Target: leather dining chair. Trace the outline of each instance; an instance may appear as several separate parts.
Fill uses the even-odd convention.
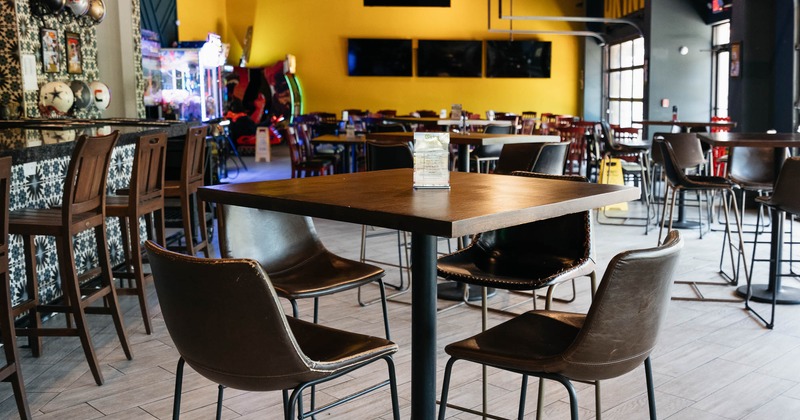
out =
[[[771,194],[778,175],[775,171],[775,149],[769,147],[765,148],[755,147],[733,147],[728,154],[727,164],[727,177],[741,193],[740,214],[744,219],[748,192],[755,193],[757,197],[763,197]],[[731,279],[733,275],[724,272],[723,264],[724,256],[724,243],[720,255],[720,263],[719,270]],[[784,149],[784,160],[789,157],[788,149]],[[742,222],[742,227],[751,226]],[[763,222],[764,218],[758,220]],[[755,233],[751,231],[746,233]]]
[[[3,205],[3,209],[0,209],[0,282],[0,335],[2,339],[5,361],[0,367],[0,380],[11,383],[15,401],[20,418],[27,420],[32,418],[28,402],[20,361],[16,337],[14,333],[14,319],[12,315],[12,297],[10,289],[9,260],[9,243],[8,231],[11,175],[12,157],[0,158],[0,201]]]
[[[206,156],[206,137],[208,126],[189,127],[186,135],[182,157],[180,178],[176,180],[166,180],[164,187],[164,199],[175,198],[180,199],[181,221],[183,229],[186,253],[190,255],[194,255],[201,250],[207,258],[209,254],[209,243],[206,222],[205,203],[199,198],[198,189],[204,185],[205,164]],[[192,212],[191,214],[192,205],[194,205],[198,226],[194,226]],[[200,239],[196,240],[196,228],[200,233]]]
[[[780,274],[776,273],[777,277],[774,284],[765,289],[772,292],[771,309],[771,316],[769,322],[750,305],[750,300],[752,296],[752,277],[753,267],[756,262],[771,262],[770,258],[762,259],[755,258],[759,242],[758,238],[764,229],[759,230],[763,209],[776,211],[779,216],[773,223],[772,229],[783,231],[786,214],[793,216],[789,219],[790,233],[789,245],[794,244],[793,237],[793,217],[800,216],[800,189],[797,182],[800,178],[800,157],[791,157],[784,162],[774,187],[774,193],[770,196],[762,196],[755,199],[760,206],[757,216],[756,227],[750,269],[747,279],[747,289],[745,307],[756,315],[770,329],[774,327],[777,298],[776,291],[780,291],[780,278],[785,276],[798,277],[795,273]],[[790,245],[789,259],[784,256],[780,261],[773,262],[777,264],[782,264],[792,260],[792,249]],[[784,246],[784,244],[772,244],[772,246]]]
[[[721,177],[685,174],[683,170],[685,163],[693,156],[699,156],[698,160],[702,158],[702,152],[699,147],[699,140],[695,137],[687,141],[685,138],[666,134],[661,137],[656,137],[654,146],[660,149],[667,182],[662,213],[662,221],[659,233],[659,243],[665,227],[671,231],[676,197],[681,190],[705,192],[721,192],[723,197],[723,211],[725,218],[725,232],[723,247],[727,244],[733,276],[726,276],[721,272],[727,283],[701,282],[687,281],[697,293],[699,298],[674,298],[678,300],[695,300],[718,301],[726,302],[731,301],[738,302],[738,300],[726,299],[707,299],[697,290],[697,284],[718,285],[734,285],[738,283],[739,271],[738,261],[740,261],[746,279],[749,275],[748,266],[744,252],[744,244],[741,228],[741,221],[736,198],[731,181]],[[729,215],[729,209],[733,210],[735,225],[732,226]],[[736,232],[738,239],[738,243],[733,242],[732,232]],[[670,206],[670,215],[667,222],[666,216],[666,207]],[[671,200],[667,199],[672,190]],[[738,254],[738,258],[734,259],[734,254]]]
[[[283,391],[284,419],[314,417],[302,409],[302,394],[305,389],[335,379],[380,360],[386,361],[388,368],[388,379],[317,409],[311,408],[315,414],[387,385],[390,387],[394,420],[400,419],[393,356],[399,348],[389,340],[330,328],[285,316],[273,283],[258,261],[247,259],[220,259],[198,258],[168,251],[148,240],[146,247],[154,275],[155,285],[167,330],[180,356],[177,367],[172,419],[179,419],[184,365],[187,364],[202,376],[218,384],[217,418],[221,418],[221,407],[224,387],[250,391]],[[300,414],[295,418],[295,407]]]
[[[504,145],[496,166],[494,173],[507,175],[517,171],[531,172],[554,175],[563,175],[566,161],[569,144],[564,142],[555,142],[551,143],[528,143],[508,144]]]
[[[325,248],[318,236],[312,218],[284,213],[219,204],[218,213],[220,254],[224,258],[249,258],[258,261],[268,274],[279,296],[290,300],[295,318],[299,316],[297,299],[314,299],[313,323],[318,323],[319,298],[359,287],[376,281],[380,289],[385,333],[390,340],[390,331],[383,284],[384,270],[379,267],[340,257],[332,253]]]
[[[445,419],[451,374],[455,361],[464,360],[522,374],[521,395],[517,418],[523,419],[528,375],[558,381],[567,389],[569,395],[571,420],[578,420],[578,400],[572,381],[596,383],[597,417],[601,414],[599,381],[621,376],[633,370],[644,362],[650,419],[657,419],[650,355],[655,346],[668,309],[673,274],[683,243],[677,231],[670,231],[663,244],[655,248],[622,252],[610,261],[587,314],[552,311],[530,311],[469,338],[447,345],[444,350],[450,357],[446,365],[439,414],[439,420]],[[542,412],[541,388],[537,414]]]
[[[119,295],[137,295],[146,333],[151,335],[152,327],[146,299],[146,281],[150,280],[152,276],[144,274],[140,230],[140,218],[144,217],[146,225],[146,239],[154,239],[164,247],[165,244],[164,207],[164,178],[167,138],[165,133],[142,136],[137,140],[130,181],[128,189],[118,190],[115,194],[106,196],[106,217],[118,217],[119,221],[125,258],[122,268],[114,271],[114,277],[127,280],[128,284],[122,283],[117,289]]]
[[[86,315],[91,314],[111,315],[122,349],[129,361],[133,358],[120,310],[110,262],[105,211],[107,176],[112,154],[119,132],[115,131],[111,135],[94,137],[82,136],[76,141],[65,176],[61,208],[28,208],[11,211],[9,218],[9,234],[22,235],[22,242],[24,247],[27,299],[11,308],[13,318],[29,313],[29,326],[16,328],[16,334],[29,336],[28,342],[35,358],[41,354],[42,336],[71,336],[79,338],[91,372],[96,383],[102,385],[104,380],[91,337]],[[40,301],[35,236],[55,236],[63,297],[60,302],[46,304]],[[93,230],[99,266],[79,276],[73,240],[74,235],[89,229]],[[41,313],[65,313],[69,322],[66,328],[42,328]],[[99,277],[99,287],[85,283],[93,277]],[[103,306],[91,305],[98,301],[104,302]]]
[[[486,173],[490,172],[492,162],[498,160],[503,146],[502,144],[496,144],[490,145],[479,146],[470,152],[470,158],[475,160],[477,164],[476,167],[477,172],[481,172]],[[490,124],[485,127],[484,132],[494,134],[511,134],[514,127],[495,124]]]

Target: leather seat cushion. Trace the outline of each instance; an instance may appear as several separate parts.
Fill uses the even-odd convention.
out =
[[[560,356],[574,341],[587,316],[582,314],[548,311],[530,311],[469,338],[448,345],[445,349],[446,353],[454,357],[497,367],[518,371],[561,373],[561,368],[567,364]],[[541,337],[548,337],[544,341]]]
[[[294,299],[316,297],[331,294],[361,286],[382,278],[385,274],[384,270],[376,266],[343,258],[324,250],[284,270],[269,272],[269,276],[278,294],[285,298]]]

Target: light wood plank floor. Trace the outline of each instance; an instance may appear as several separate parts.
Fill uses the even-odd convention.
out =
[[[797,419],[800,412],[800,306],[778,306],[776,329],[769,331],[743,309],[743,303],[673,302],[653,360],[659,418],[675,420],[690,419]],[[163,322],[152,283],[149,296],[154,315],[154,333],[146,336],[134,297],[121,297],[135,359],[126,361],[111,324],[106,317],[90,316],[93,338],[107,383],[95,386],[77,338],[44,338],[43,355],[38,359],[22,348],[22,368],[34,417],[42,419],[129,419],[170,418],[175,368],[178,357]],[[642,419],[648,417],[644,376],[641,368],[625,376],[604,382],[602,401],[603,419]],[[321,300],[321,320],[322,324],[379,336],[383,334],[379,304],[360,308],[355,291]],[[712,232],[699,239],[697,230],[684,230],[685,245],[676,279],[718,282],[718,264],[722,233]],[[389,305],[393,338],[401,348],[396,357],[402,418],[409,418],[411,321],[409,305],[393,302]],[[281,393],[256,393],[226,389],[223,412],[224,419],[281,419]],[[598,266],[603,270],[611,257],[622,250],[654,246],[657,239],[657,231],[645,236],[642,228],[595,224]],[[182,417],[207,419],[214,417],[217,386],[187,368],[183,388]],[[509,418],[516,415],[520,376],[489,369],[489,406],[492,413]],[[438,315],[439,347],[480,331],[480,310],[461,306]],[[391,419],[388,391],[383,390],[330,411],[324,418],[339,419]],[[317,227],[327,247],[345,257],[358,257],[361,226],[317,220]],[[480,408],[480,367],[463,362],[456,369],[451,387],[451,402],[476,409]],[[381,364],[376,364],[318,389],[318,399],[324,403],[382,378],[386,371]],[[545,419],[568,419],[567,393],[557,383],[548,383],[545,395]],[[252,170],[240,173],[235,182],[288,172],[284,156],[278,147],[276,161],[270,164],[249,162]],[[369,241],[370,256],[396,260],[395,236],[391,235]],[[582,420],[595,418],[594,390],[589,385],[577,384]],[[585,312],[590,304],[588,280],[578,279],[578,297],[572,304],[555,304],[557,309]],[[9,385],[0,385],[0,418],[16,418],[16,409]],[[537,397],[535,382],[531,383],[527,397],[527,419],[535,416]],[[501,292],[490,302],[496,307],[522,302],[522,298]],[[731,286],[700,286],[708,296],[732,296]],[[675,285],[673,296],[693,296],[689,286]],[[447,355],[438,351],[438,390]],[[450,409],[447,418],[472,419],[477,417]],[[763,263],[756,267],[755,277],[764,279],[767,267]],[[301,313],[307,320],[311,312],[310,302],[301,303]],[[397,282],[397,270],[387,268],[389,282]],[[364,290],[367,299],[378,296],[376,288]],[[496,324],[507,318],[492,314],[490,322]],[[565,284],[556,294],[569,295],[571,290]],[[410,297],[404,294],[396,300],[408,302]],[[796,280],[786,279],[788,285],[797,285]],[[526,302],[517,311],[532,307]],[[443,308],[451,302],[439,301]],[[50,322],[64,322],[58,317]]]

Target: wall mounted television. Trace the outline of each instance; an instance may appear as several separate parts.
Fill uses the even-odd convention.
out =
[[[350,38],[348,42],[347,62],[348,66],[348,75],[353,76],[412,76],[412,40],[390,39]]]
[[[390,6],[413,7],[450,7],[450,0],[364,0],[364,6]]]
[[[551,42],[525,40],[521,41],[487,41],[486,68],[487,77],[496,78],[549,78],[551,67]]]
[[[438,40],[419,40],[417,54],[417,77],[482,77],[482,41]]]

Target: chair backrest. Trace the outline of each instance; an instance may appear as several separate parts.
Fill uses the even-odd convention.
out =
[[[204,181],[206,137],[208,126],[202,126],[190,127],[187,132],[184,148],[182,163],[181,184],[185,187],[195,184],[202,184]]]
[[[696,167],[705,163],[705,156],[702,150],[699,138],[693,133],[663,133],[658,136],[654,136],[654,140],[661,139],[670,144],[674,153],[675,158],[674,162],[678,169],[686,169]],[[661,157],[666,159],[666,154]]]
[[[386,141],[366,140],[366,165],[367,171],[407,168],[413,168],[413,145],[409,142]]]
[[[405,125],[398,123],[391,123],[384,122],[380,123],[368,125],[367,130],[372,133],[383,132],[405,132],[406,130]]]
[[[773,193],[770,199],[771,204],[777,206],[785,211],[796,215],[800,213],[800,186],[797,181],[800,180],[800,157],[791,157],[784,161],[775,185]]]
[[[318,236],[311,218],[284,213],[219,204],[218,208],[219,220],[219,237],[220,253],[223,258],[254,258],[268,273],[276,273],[301,264],[310,257],[326,251]]]
[[[516,143],[512,144],[507,144],[503,146],[494,171],[495,174],[504,174],[508,175],[515,171],[531,171],[539,155],[541,150],[545,143]]]
[[[434,118],[439,116],[440,115],[436,112],[431,110],[417,110],[416,113],[420,116],[418,117],[430,118]]]
[[[672,277],[683,243],[678,232],[673,229],[660,247],[624,252],[614,257],[608,266],[580,331],[572,344],[561,356],[568,366],[564,373],[567,377],[578,380],[600,380],[620,376],[640,366],[656,345],[659,332],[664,322],[671,296]]]
[[[666,177],[670,184],[674,186],[686,185],[690,183],[680,164],[673,147],[673,143],[666,140],[664,138],[654,137],[655,147],[659,149],[662,159],[662,163]]]
[[[542,147],[530,172],[555,175],[563,175],[567,160],[568,151],[570,144],[562,142],[560,143],[545,143]]]
[[[507,126],[495,124],[490,124],[485,127],[484,131],[485,133],[500,134],[511,134],[514,127],[510,125]]]
[[[147,201],[163,199],[164,174],[165,170],[167,137],[165,133],[141,136],[137,142],[130,182],[130,201],[138,205]]]
[[[778,174],[775,173],[775,148],[767,147],[734,147],[730,149],[727,167],[728,176],[733,182],[746,185],[751,184],[771,185],[774,184]],[[788,155],[788,149],[784,148],[784,160]]]
[[[302,376],[311,370],[311,362],[302,352],[289,326],[276,293],[267,275],[256,261],[244,259],[220,259],[198,258],[166,250],[148,240],[146,246],[159,302],[168,332],[181,357],[201,375],[219,384],[242,390],[265,391],[292,388],[303,380]]]
[[[480,250],[475,259],[476,265],[483,271],[501,276],[528,277],[544,271],[551,273],[558,272],[564,267],[544,267],[541,255],[556,255],[580,263],[593,259],[594,255],[591,224],[591,211],[585,211],[482,233],[476,236],[471,246],[476,247]],[[564,180],[576,182],[588,182],[585,177],[549,175],[526,172],[513,172],[512,175],[548,179]],[[548,279],[535,279],[544,283],[530,286],[541,287],[549,285]]]
[[[289,147],[290,155],[290,159],[293,171],[296,166],[304,162],[306,157],[307,153],[303,146],[299,143],[297,138],[295,134],[296,133],[295,128],[291,126],[287,128],[285,136]]]
[[[104,214],[108,171],[114,146],[118,138],[119,132],[115,131],[107,136],[89,137],[82,135],[76,142],[66,174],[62,203],[62,219],[67,227],[71,223],[72,215],[89,212],[96,214]]]
[[[9,218],[10,196],[11,173],[12,157],[4,157],[0,159],[0,203],[4,204],[0,212],[0,272],[6,272],[8,268],[7,260],[8,256],[8,240]]]
[[[397,110],[387,109],[383,109],[385,110],[378,110],[377,114],[382,117],[395,117],[397,113]]]

